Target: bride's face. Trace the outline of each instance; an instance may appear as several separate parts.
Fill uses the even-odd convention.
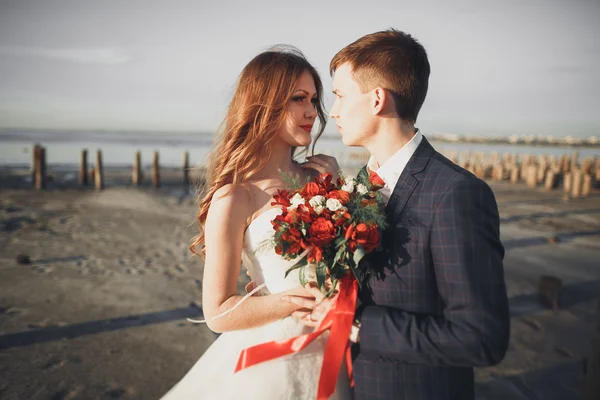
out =
[[[318,100],[314,80],[311,74],[306,70],[299,78],[292,96],[287,105],[285,122],[279,131],[279,136],[283,141],[291,146],[299,147],[308,146],[311,142],[311,131],[317,115],[316,106]]]

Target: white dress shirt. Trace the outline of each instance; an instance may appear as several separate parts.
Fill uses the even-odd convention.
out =
[[[415,134],[408,143],[407,143],[386,161],[383,165],[379,166],[379,165],[372,155],[367,164],[368,170],[376,172],[382,179],[385,183],[385,186],[379,190],[383,197],[386,204],[389,200],[396,185],[401,175],[407,164],[421,142],[423,137],[418,128]]]

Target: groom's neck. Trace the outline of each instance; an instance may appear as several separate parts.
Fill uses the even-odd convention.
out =
[[[405,145],[414,137],[416,130],[413,123],[395,119],[388,119],[382,123],[365,147],[372,155],[379,165],[383,165],[386,161]]]

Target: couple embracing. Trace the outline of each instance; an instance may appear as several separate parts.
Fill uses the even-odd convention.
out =
[[[336,53],[330,64],[336,100],[328,113],[337,125],[344,144],[366,148],[372,154],[365,169],[378,175],[385,184],[381,190],[389,226],[382,234],[382,250],[365,257],[360,267],[373,272],[361,274],[359,297],[351,333],[353,386],[344,367],[331,373],[338,376],[331,399],[474,399],[473,367],[499,364],[508,348],[509,316],[503,269],[504,250],[499,238],[499,214],[494,196],[487,184],[439,154],[414,125],[427,93],[430,68],[425,48],[410,35],[393,29],[364,36]],[[279,171],[309,179],[326,171],[337,177],[339,166],[333,157],[315,154],[302,164],[294,161],[294,151],[317,141],[328,119],[323,104],[323,83],[313,66],[298,52],[272,49],[256,56],[241,73],[222,128],[221,140],[214,150],[208,172],[207,185],[199,206],[198,219],[202,232],[193,244],[205,257],[202,297],[203,313],[211,330],[222,333],[179,383],[164,396],[163,400],[208,399],[315,399],[328,336],[326,332],[301,351],[267,361],[234,373],[241,351],[261,343],[287,340],[310,332],[326,314],[332,304],[312,284],[302,287],[296,274],[284,275],[291,262],[260,245],[275,235],[270,221],[283,211],[271,205],[272,195],[287,186]],[[242,261],[259,293],[244,299],[235,292]],[[320,128],[313,141],[310,131],[318,118]]]

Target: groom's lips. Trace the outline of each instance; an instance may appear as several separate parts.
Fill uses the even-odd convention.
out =
[[[300,126],[301,128],[310,133],[312,129],[312,125],[304,125]]]

